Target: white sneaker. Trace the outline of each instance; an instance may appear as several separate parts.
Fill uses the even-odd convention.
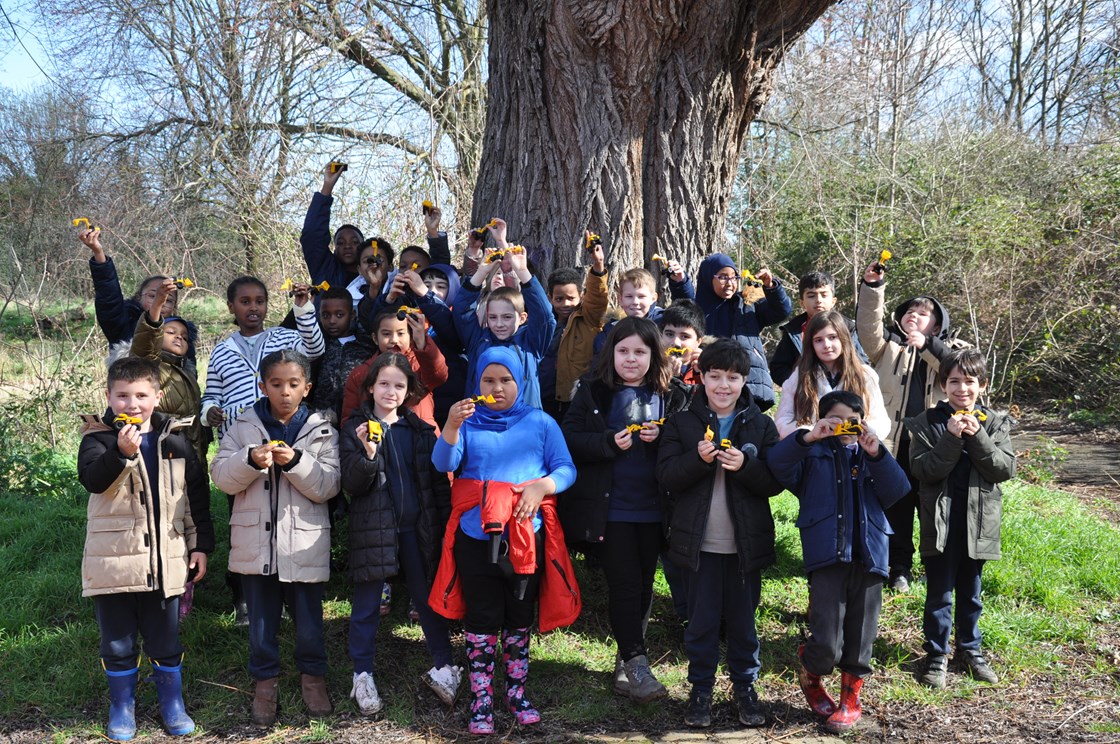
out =
[[[374,715],[382,709],[383,705],[372,676],[368,673],[353,674],[353,683],[350,698],[356,701],[360,714],[367,716]]]
[[[452,665],[446,665],[438,670],[434,666],[423,675],[424,681],[446,705],[453,706],[461,680],[462,672],[460,667]]]

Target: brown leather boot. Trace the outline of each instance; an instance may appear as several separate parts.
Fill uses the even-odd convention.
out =
[[[313,718],[325,717],[332,713],[333,707],[329,699],[325,677],[303,674],[301,675],[302,697],[309,714]]]
[[[278,687],[279,681],[278,677],[257,681],[251,708],[251,721],[253,725],[264,728],[271,728],[276,722],[278,701]]]

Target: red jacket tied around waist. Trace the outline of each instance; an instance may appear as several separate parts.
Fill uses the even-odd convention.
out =
[[[531,520],[511,520],[510,515],[521,495],[512,491],[516,484],[468,479],[457,479],[452,487],[452,512],[445,531],[441,557],[429,600],[432,610],[449,619],[462,619],[465,615],[466,603],[457,571],[453,550],[460,519],[465,512],[479,505],[484,525],[490,522],[509,525],[510,560],[517,575],[534,573],[537,562],[536,549]],[[539,509],[544,535],[544,557],[539,599],[539,630],[544,632],[573,623],[580,613],[582,605],[578,587],[556,510],[555,496],[546,496]]]

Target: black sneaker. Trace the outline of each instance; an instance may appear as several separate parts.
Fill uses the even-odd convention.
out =
[[[690,694],[684,721],[687,726],[695,728],[706,728],[712,726],[711,711],[712,695],[711,691],[698,689],[693,687]]]
[[[999,680],[997,675],[979,650],[973,649],[957,649],[955,656],[964,666],[968,672],[975,680],[991,684],[997,684]]]
[[[925,669],[919,678],[919,682],[928,687],[935,689],[944,689],[947,684],[947,671],[948,661],[947,656],[940,654],[934,654],[932,653],[927,655],[925,662]]]
[[[755,728],[766,725],[766,719],[758,695],[752,683],[735,687],[733,694],[738,710],[739,721],[744,727]]]

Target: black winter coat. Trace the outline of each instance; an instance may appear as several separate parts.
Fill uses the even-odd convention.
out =
[[[577,470],[576,483],[557,501],[566,540],[570,546],[584,543],[597,544],[602,541],[605,533],[615,458],[621,452],[613,440],[618,431],[608,430],[607,423],[613,392],[606,384],[584,377],[578,384],[562,425],[564,437]],[[669,388],[662,396],[662,409],[667,417],[686,408],[691,390],[689,386],[674,377]],[[655,443],[659,449],[664,436],[663,432]]]
[[[127,346],[122,353],[119,348],[131,342],[139,319],[146,312],[136,298],[124,298],[113,258],[107,256],[105,263],[98,263],[91,258],[89,263],[95,296],[95,317],[108,342],[111,360],[119,358],[114,352],[120,355],[127,355]],[[191,375],[197,377],[196,347],[198,335],[197,327],[191,322],[181,318],[188,331],[188,347],[185,368]]]
[[[349,517],[351,579],[356,582],[380,581],[399,574],[397,530],[399,518],[389,488],[385,446],[379,446],[373,459],[369,459],[355,432],[357,426],[375,418],[368,403],[343,425],[340,431],[340,462],[343,489],[350,495],[351,503]],[[432,463],[432,453],[436,440],[434,428],[407,410],[394,427],[410,426],[413,436],[413,461],[408,469],[413,477],[420,503],[420,516],[416,526],[416,532],[429,582],[434,578],[445,526],[450,513],[450,485],[446,474],[437,471]]]
[[[657,474],[661,486],[667,493],[668,534],[669,550],[674,560],[694,571],[699,568],[699,555],[710,508],[718,462],[706,463],[698,456],[697,447],[708,427],[719,433],[718,417],[708,408],[706,395],[702,386],[697,386],[689,409],[669,418],[661,437]],[[741,408],[733,422],[729,438],[733,445],[748,454],[743,466],[739,471],[726,471],[725,481],[729,508],[733,521],[741,571],[744,575],[767,567],[775,563],[775,528],[768,498],[784,490],[765,464],[769,449],[780,440],[773,419],[764,415],[751,398],[749,388],[745,386],[740,401]],[[749,444],[755,448],[757,455],[744,448]]]

